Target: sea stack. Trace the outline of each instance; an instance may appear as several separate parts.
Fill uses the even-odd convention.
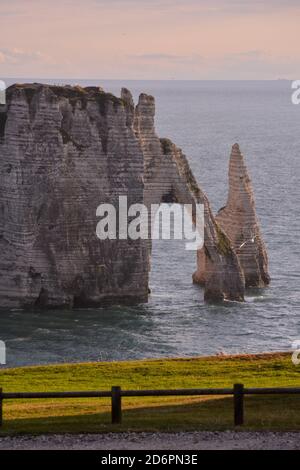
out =
[[[229,189],[227,202],[225,207],[221,209],[216,216],[216,220],[222,229],[228,236],[237,255],[245,278],[245,287],[264,287],[269,284],[270,278],[268,271],[268,258],[266,248],[261,233],[255,207],[254,195],[252,185],[243,156],[237,143],[232,146],[229,167]]]

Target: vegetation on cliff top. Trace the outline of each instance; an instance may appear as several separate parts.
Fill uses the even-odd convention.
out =
[[[218,241],[217,246],[219,252],[225,256],[229,254],[231,251],[231,247],[230,242],[226,235],[225,234],[220,228],[218,224],[216,224],[217,233],[218,237]]]
[[[11,94],[14,89],[24,90],[25,95],[28,102],[30,104],[35,93],[43,88],[48,88],[59,98],[67,98],[74,108],[78,101],[79,103],[80,101],[82,109],[85,109],[89,99],[95,99],[99,106],[101,113],[105,114],[105,107],[109,101],[112,103],[114,107],[121,106],[126,106],[127,103],[121,98],[117,97],[111,93],[106,92],[100,87],[83,87],[79,85],[72,86],[68,85],[48,85],[37,83],[28,83],[22,84],[18,83],[10,86],[7,90],[7,97]]]
[[[179,159],[176,154],[176,147],[170,139],[166,138],[160,138],[161,145],[162,151],[164,155],[173,155],[177,162],[178,168],[182,173],[188,185],[190,190],[197,198],[201,195],[199,187],[185,156],[179,148],[177,150],[180,155]]]

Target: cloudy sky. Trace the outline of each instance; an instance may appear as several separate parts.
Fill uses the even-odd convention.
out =
[[[73,78],[156,79],[274,79],[281,78],[300,79],[300,49],[299,44],[300,0],[4,0],[0,0],[0,77]]]

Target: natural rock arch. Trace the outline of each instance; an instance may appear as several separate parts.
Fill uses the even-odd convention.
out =
[[[109,303],[145,302],[148,297],[149,266],[150,247],[144,240],[99,240],[96,236],[96,208],[101,203],[110,202],[117,206],[119,195],[127,195],[129,203],[143,203],[147,206],[160,202],[167,193],[183,204],[205,204],[205,243],[202,256],[205,260],[205,299],[209,301],[232,300],[244,300],[244,277],[238,258],[228,237],[214,218],[207,197],[198,185],[181,150],[168,139],[159,139],[154,128],[155,105],[153,96],[141,94],[136,108],[129,90],[123,89],[119,99],[97,87],[64,87],[36,84],[14,85],[7,90],[7,101],[0,144],[0,298],[2,307],[32,307],[99,306]]]

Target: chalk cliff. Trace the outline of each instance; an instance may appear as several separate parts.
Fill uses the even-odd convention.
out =
[[[227,236],[238,258],[244,279],[245,287],[264,287],[268,285],[270,281],[270,277],[268,271],[268,260],[266,248],[262,237],[256,212],[252,184],[238,144],[234,144],[231,152],[229,166],[229,190],[226,206],[219,210],[215,218],[218,225]],[[205,285],[207,281],[207,265],[209,261],[204,249],[197,251],[197,269],[193,276],[193,282]]]
[[[118,195],[127,195],[129,204],[138,203],[152,204],[172,200],[182,203],[202,202],[205,207],[205,299],[213,301],[225,299],[244,300],[244,279],[239,260],[228,237],[217,223],[212,213],[206,196],[197,184],[184,155],[173,143],[156,135],[154,124],[155,105],[153,97],[142,94],[136,107],[128,90],[123,88],[120,99],[95,87],[65,87],[31,84],[11,86],[7,91],[7,108],[1,113],[0,128],[0,307],[76,307],[100,305],[110,303],[147,302],[151,247],[145,240],[99,240],[96,235],[96,209],[99,204],[107,202],[118,206]]]
[[[229,166],[229,191],[226,206],[219,211],[216,217],[218,223],[230,239],[240,262],[244,274],[246,287],[263,287],[269,284],[270,278],[268,271],[268,260],[266,248],[261,233],[255,207],[254,195],[251,181],[238,144],[234,144],[232,149]]]
[[[7,90],[7,108],[6,121],[0,148],[0,306],[20,307],[43,306],[56,307],[98,305],[104,302],[119,302],[146,301],[148,294],[147,252],[139,241],[127,240],[106,240],[100,242],[96,235],[96,208],[101,203],[108,202],[118,206],[118,195],[127,195],[129,204],[133,202],[143,202],[143,154],[128,119],[127,108],[121,100],[96,88],[78,88],[35,85],[13,86]]]

